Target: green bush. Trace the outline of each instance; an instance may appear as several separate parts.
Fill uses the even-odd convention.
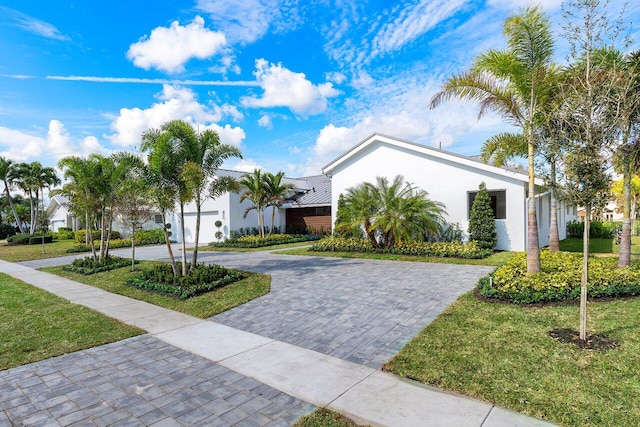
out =
[[[62,267],[63,270],[88,275],[124,267],[131,265],[131,261],[132,260],[114,256],[109,256],[98,260],[93,260],[93,258],[89,257],[74,260],[71,264]]]
[[[526,253],[519,254],[512,258],[505,264],[497,269],[489,276],[482,278],[478,284],[480,293],[486,297],[500,299],[522,304],[557,301],[579,298],[580,294],[582,263],[582,255],[578,253],[554,252],[543,250],[541,254],[541,272],[533,275],[527,274],[526,261]],[[589,259],[588,282],[588,295],[593,298],[627,296],[640,295],[640,263],[634,262],[630,267],[622,268],[617,267],[617,259],[610,257],[594,257]]]
[[[237,281],[243,278],[242,273],[230,270],[218,265],[213,265],[199,264],[184,277],[178,277],[174,276],[171,265],[167,263],[162,263],[149,268],[145,268],[141,272],[127,280],[128,284],[140,288],[159,292],[161,293],[173,295],[181,299],[185,299],[191,297],[201,294]],[[181,263],[177,263],[179,271],[181,268]]]
[[[1,224],[0,225],[0,240],[5,239],[9,238],[8,237],[16,235],[18,229],[12,225],[3,223]]]
[[[72,228],[68,227],[59,227],[58,230],[58,232],[64,231],[65,232],[73,232]]]
[[[70,231],[64,230],[59,229],[57,232],[51,233],[54,237],[55,239],[60,240],[69,240],[74,239],[74,232]]]
[[[468,259],[477,259],[484,258],[492,254],[492,250],[480,248],[475,241],[463,243],[457,241],[449,242],[418,242],[398,244],[396,247],[383,249],[379,248],[374,248],[369,240],[365,239],[348,239],[336,237],[326,238],[312,246],[309,250],[323,252],[346,252],[369,253],[377,253],[420,256],[452,257]]]
[[[484,181],[479,185],[479,190],[476,194],[471,208],[468,228],[469,238],[472,241],[476,241],[480,248],[492,250],[495,246],[497,242],[497,237],[495,217],[491,205],[491,200]]]
[[[86,229],[82,229],[75,232],[75,241],[78,243],[85,243],[86,239],[85,234],[86,236]],[[94,241],[98,240],[99,241],[101,237],[101,230],[92,230],[92,235]],[[120,232],[113,230],[111,233],[111,240],[120,239]]]
[[[29,245],[33,245],[42,244],[44,239],[44,244],[48,244],[53,242],[53,236],[49,235],[44,235],[46,236],[33,236],[29,238],[28,243]]]
[[[210,242],[208,246],[220,248],[256,248],[284,244],[318,240],[320,238],[315,235],[300,235],[278,234],[274,234],[263,238],[259,236],[247,235],[233,239],[229,239],[223,242]]]
[[[159,228],[148,230],[139,230],[135,232],[135,241],[136,245],[145,245],[158,244],[165,243],[165,239],[163,230]]]
[[[29,234],[17,234],[7,238],[7,243],[11,245],[25,245],[29,243],[29,239],[33,236]]]
[[[615,233],[622,226],[620,222],[608,221],[601,221],[595,220],[590,222],[590,238],[611,238]],[[570,236],[576,238],[582,238],[584,234],[584,222],[575,220],[567,223],[567,230]]]

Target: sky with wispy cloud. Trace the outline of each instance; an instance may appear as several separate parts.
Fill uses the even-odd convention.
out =
[[[0,5],[0,154],[16,161],[35,161],[54,166],[62,156],[138,149],[142,132],[173,119],[185,119],[200,129],[216,129],[223,142],[240,147],[245,158],[228,162],[225,166],[249,171],[256,167],[298,176],[320,173],[321,167],[372,133],[379,132],[467,155],[477,154],[483,142],[493,134],[509,129],[499,118],[490,116],[477,120],[477,106],[455,100],[430,111],[428,103],[446,78],[469,67],[475,56],[486,49],[503,47],[502,22],[529,2],[515,0],[408,0],[402,1],[368,0],[156,0],[150,8],[149,3],[114,0],[107,2],[77,2],[57,0],[1,0]],[[562,13],[560,0],[545,0],[538,2],[553,21],[558,40],[558,62],[563,63],[567,45],[561,38]],[[631,23],[640,19],[640,5],[627,4],[627,31],[638,40],[638,31]],[[612,15],[619,11],[623,1],[613,0],[609,8]]]

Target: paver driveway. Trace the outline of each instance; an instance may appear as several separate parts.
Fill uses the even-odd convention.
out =
[[[271,292],[263,297],[211,318],[217,322],[361,364],[377,368],[395,354],[416,334],[462,294],[472,289],[480,277],[492,271],[493,267],[408,262],[277,255],[263,252],[253,253],[202,253],[198,256],[204,261],[218,263],[228,267],[271,274],[272,278]]]

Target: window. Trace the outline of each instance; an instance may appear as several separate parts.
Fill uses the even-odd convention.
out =
[[[157,213],[154,217],[154,222],[157,224],[162,224],[163,222],[163,220],[162,215],[158,214]]]
[[[496,190],[492,191],[488,191],[491,201],[491,205],[494,215],[496,219],[506,219],[506,190]],[[470,214],[472,205],[478,191],[468,192],[468,219]]]

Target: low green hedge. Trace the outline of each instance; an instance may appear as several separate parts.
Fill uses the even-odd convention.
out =
[[[75,241],[78,243],[84,243],[86,240],[86,229],[81,229],[75,232]],[[101,236],[101,230],[92,230],[93,241],[100,240]],[[121,236],[119,231],[112,230],[111,235],[111,240],[120,239]]]
[[[333,237],[326,238],[312,246],[309,250],[321,252],[346,252],[369,253],[376,253],[421,256],[450,257],[469,259],[478,259],[485,258],[493,253],[490,249],[480,249],[475,241],[465,243],[457,242],[422,242],[404,243],[392,248],[374,248],[369,240],[361,239]]]
[[[277,245],[319,240],[319,236],[315,235],[300,235],[278,234],[272,234],[274,235],[264,237],[256,236],[245,236],[234,239],[229,239],[223,242],[215,242],[209,243],[209,246],[219,248],[256,248]]]
[[[88,275],[124,267],[131,265],[131,259],[129,259],[113,256],[109,256],[98,260],[93,260],[93,258],[89,257],[74,260],[71,264],[63,266],[62,270]]]
[[[558,252],[552,253],[544,249],[541,253],[541,272],[530,276],[526,272],[526,253],[522,253],[515,256],[502,266],[498,268],[489,276],[480,279],[478,286],[481,295],[490,298],[495,298],[522,304],[569,300],[579,298],[580,294],[582,263],[582,255],[578,253]],[[588,280],[588,294],[590,298],[629,296],[640,295],[640,263],[634,262],[630,267],[622,268],[617,267],[617,258],[607,257],[593,257],[589,259]]]
[[[30,245],[34,245],[41,244],[43,243],[48,244],[53,242],[53,236],[49,235],[45,236],[35,237],[30,237],[28,241],[29,246]]]
[[[140,246],[166,243],[162,229],[157,230],[143,230],[136,232],[136,242],[135,240],[136,247]],[[109,242],[110,249],[116,249],[120,248],[131,247],[131,239],[114,239]],[[74,245],[74,247],[67,249],[66,253],[74,253],[91,252],[91,246],[82,243]],[[99,247],[99,242],[96,242],[96,247]]]
[[[243,277],[242,273],[230,270],[218,265],[213,265],[199,264],[184,277],[177,277],[173,275],[171,265],[167,263],[162,263],[149,268],[144,269],[138,274],[126,280],[128,284],[143,289],[155,291],[166,294],[174,295],[180,299],[184,299],[208,292],[214,289],[219,288],[242,279]],[[177,263],[179,271],[181,268],[181,263]]]

